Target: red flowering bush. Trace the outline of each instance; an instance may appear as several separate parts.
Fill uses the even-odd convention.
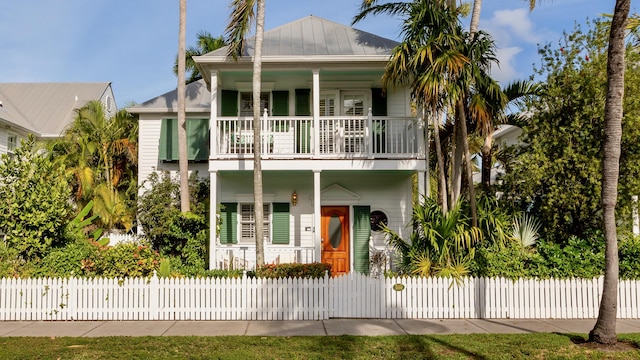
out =
[[[147,277],[152,275],[154,270],[158,269],[160,261],[160,256],[158,252],[143,244],[133,243],[121,243],[103,250],[100,258],[95,264],[98,275],[111,278],[130,277]]]

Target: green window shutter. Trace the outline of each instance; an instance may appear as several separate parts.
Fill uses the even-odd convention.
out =
[[[221,222],[219,238],[221,244],[237,244],[237,211],[238,203],[221,203],[222,207],[220,214],[220,218]]]
[[[272,91],[273,104],[272,113],[273,116],[289,116],[289,92],[285,90],[286,91]]]
[[[272,244],[289,244],[290,240],[290,212],[289,203],[273,203],[272,226]]]
[[[208,160],[209,154],[209,119],[187,119],[187,129],[188,159],[194,161],[204,161]]]
[[[311,116],[311,102],[310,95],[311,89],[295,89],[295,116]]]
[[[221,116],[238,116],[238,91],[232,90],[221,90]]]
[[[354,250],[355,270],[360,273],[369,274],[369,241],[371,229],[370,222],[370,206],[354,206]]]
[[[174,161],[179,159],[178,132],[178,128],[177,119],[162,119],[159,146],[159,160],[164,161]]]
[[[372,88],[372,116],[387,116],[387,100],[386,96],[381,88]]]

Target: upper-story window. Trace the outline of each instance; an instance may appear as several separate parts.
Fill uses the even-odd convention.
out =
[[[364,94],[352,93],[346,93],[342,95],[343,103],[343,115],[348,115],[361,116],[365,115],[365,103],[366,97]]]
[[[253,94],[250,92],[240,92],[240,116],[253,116]],[[270,92],[262,92],[260,97],[260,101],[261,115],[264,109],[270,109]]]
[[[335,94],[320,94],[320,100],[319,104],[320,108],[320,116],[335,116],[336,114],[335,110],[336,104],[336,98]]]
[[[18,140],[17,135],[13,134],[8,134],[7,139],[7,153],[11,154],[15,154],[14,153],[17,147],[17,144]]]

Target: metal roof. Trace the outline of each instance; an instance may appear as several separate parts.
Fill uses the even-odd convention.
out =
[[[272,56],[356,56],[379,55],[390,55],[392,50],[398,43],[392,40],[388,39],[325,19],[311,15],[265,32],[263,43],[263,56],[267,57]],[[226,57],[227,47],[223,47],[200,57],[204,62],[207,57]],[[247,39],[243,56],[253,56],[254,38]]]
[[[110,88],[110,82],[102,82],[100,83],[0,83],[0,100],[3,104],[0,108],[0,119],[43,137],[59,136],[67,125],[72,122],[75,116],[74,110],[81,107],[91,100],[100,100]]]
[[[185,106],[187,112],[210,111],[211,101],[211,95],[203,79],[186,85],[186,99]],[[126,110],[133,113],[148,112],[177,112],[177,90],[174,90],[149,100],[141,104],[129,108]]]

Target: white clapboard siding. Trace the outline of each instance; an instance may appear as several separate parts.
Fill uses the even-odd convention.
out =
[[[53,320],[315,320],[333,318],[387,318],[440,319],[444,318],[547,319],[591,319],[597,317],[603,279],[520,279],[515,281],[502,278],[465,278],[459,281],[446,278],[378,278],[352,273],[341,277],[316,279],[196,278],[169,278],[75,279],[22,279],[6,278],[0,279],[0,321]],[[618,318],[639,319],[640,289],[638,281],[623,280],[619,284]]]

